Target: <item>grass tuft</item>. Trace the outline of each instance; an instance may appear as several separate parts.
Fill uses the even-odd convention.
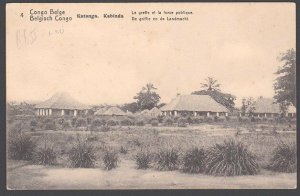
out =
[[[212,147],[207,151],[207,155],[205,161],[205,172],[210,175],[223,176],[251,175],[257,174],[259,171],[259,167],[257,163],[256,157],[251,153],[243,143],[232,140],[228,140],[223,142],[222,144],[217,144]]]
[[[293,173],[297,171],[297,147],[295,143],[288,144],[284,143],[281,143],[281,144],[277,146],[273,153],[273,155],[268,166],[269,169],[273,171],[291,173]]]

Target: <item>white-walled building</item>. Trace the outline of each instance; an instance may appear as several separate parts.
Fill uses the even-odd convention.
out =
[[[45,101],[36,105],[35,108],[36,115],[41,116],[65,116],[63,115],[75,116],[80,115],[87,114],[90,107],[79,102],[71,97],[69,94],[65,93],[56,93],[56,94],[52,96],[52,97]]]

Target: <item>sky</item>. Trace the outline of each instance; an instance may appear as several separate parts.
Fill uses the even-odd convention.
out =
[[[57,92],[69,92],[75,99],[87,104],[120,104],[134,101],[133,97],[148,82],[153,83],[161,97],[161,102],[168,102],[178,94],[189,94],[194,91],[199,90],[206,77],[210,76],[218,80],[221,85],[220,88],[223,92],[230,93],[238,97],[236,105],[239,105],[242,97],[270,97],[274,95],[273,84],[276,77],[274,73],[282,63],[278,62],[277,57],[288,49],[295,48],[296,42],[295,3],[201,3],[189,4],[154,3],[150,4],[80,4],[61,5],[57,4],[10,4],[7,8],[7,60],[6,65],[7,101],[42,101],[47,99]],[[135,22],[131,21],[131,11],[147,11],[145,10],[186,11],[192,11],[188,21],[182,22]],[[52,21],[38,22],[29,21],[29,15],[30,9],[39,10],[48,10],[52,8],[64,10],[68,16],[73,16],[72,22],[56,22]],[[120,13],[124,15],[124,19],[102,19],[103,13]],[[75,18],[78,13],[83,14],[98,14],[101,18],[92,20]],[[20,17],[20,13],[24,13],[24,17]]]

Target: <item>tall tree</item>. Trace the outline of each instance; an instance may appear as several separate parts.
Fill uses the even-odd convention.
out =
[[[236,98],[235,96],[228,93],[224,93],[219,89],[220,85],[218,82],[218,81],[211,77],[209,77],[205,79],[206,81],[206,83],[201,83],[201,86],[202,90],[192,92],[192,94],[201,95],[208,95],[212,97],[215,101],[221,104],[227,108],[227,109],[232,110],[234,109],[234,105],[235,105],[234,101]]]
[[[145,84],[147,85],[141,88],[143,89],[133,98],[137,100],[137,103],[140,110],[149,109],[149,110],[157,106],[158,102],[160,101],[160,97],[155,91],[156,89],[152,83]]]
[[[295,106],[296,106],[296,51],[293,49],[289,49],[278,57],[278,60],[283,63],[283,65],[279,67],[276,73],[274,73],[278,75],[275,81],[274,87],[275,93],[274,99],[275,99],[277,103],[284,105],[291,104]]]
[[[214,91],[212,90],[220,91],[219,86],[220,88],[220,83],[219,85],[218,81],[211,77],[208,77],[205,79],[206,83],[201,83],[201,87],[208,91]]]

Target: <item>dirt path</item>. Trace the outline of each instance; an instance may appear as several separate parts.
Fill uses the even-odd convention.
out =
[[[148,188],[163,189],[163,188],[170,189],[184,188],[207,189],[217,188],[220,189],[226,189],[230,188],[235,189],[241,188],[258,189],[262,188],[267,189],[290,189],[296,187],[296,174],[275,173],[263,170],[260,175],[252,176],[226,177],[216,177],[199,174],[185,174],[178,171],[157,171],[152,169],[144,170],[136,170],[134,162],[130,161],[124,160],[116,170],[106,171],[100,168],[83,169],[83,168],[78,169],[70,168],[49,167],[33,165],[28,165],[12,168],[8,171],[8,188],[11,189],[137,189]]]

